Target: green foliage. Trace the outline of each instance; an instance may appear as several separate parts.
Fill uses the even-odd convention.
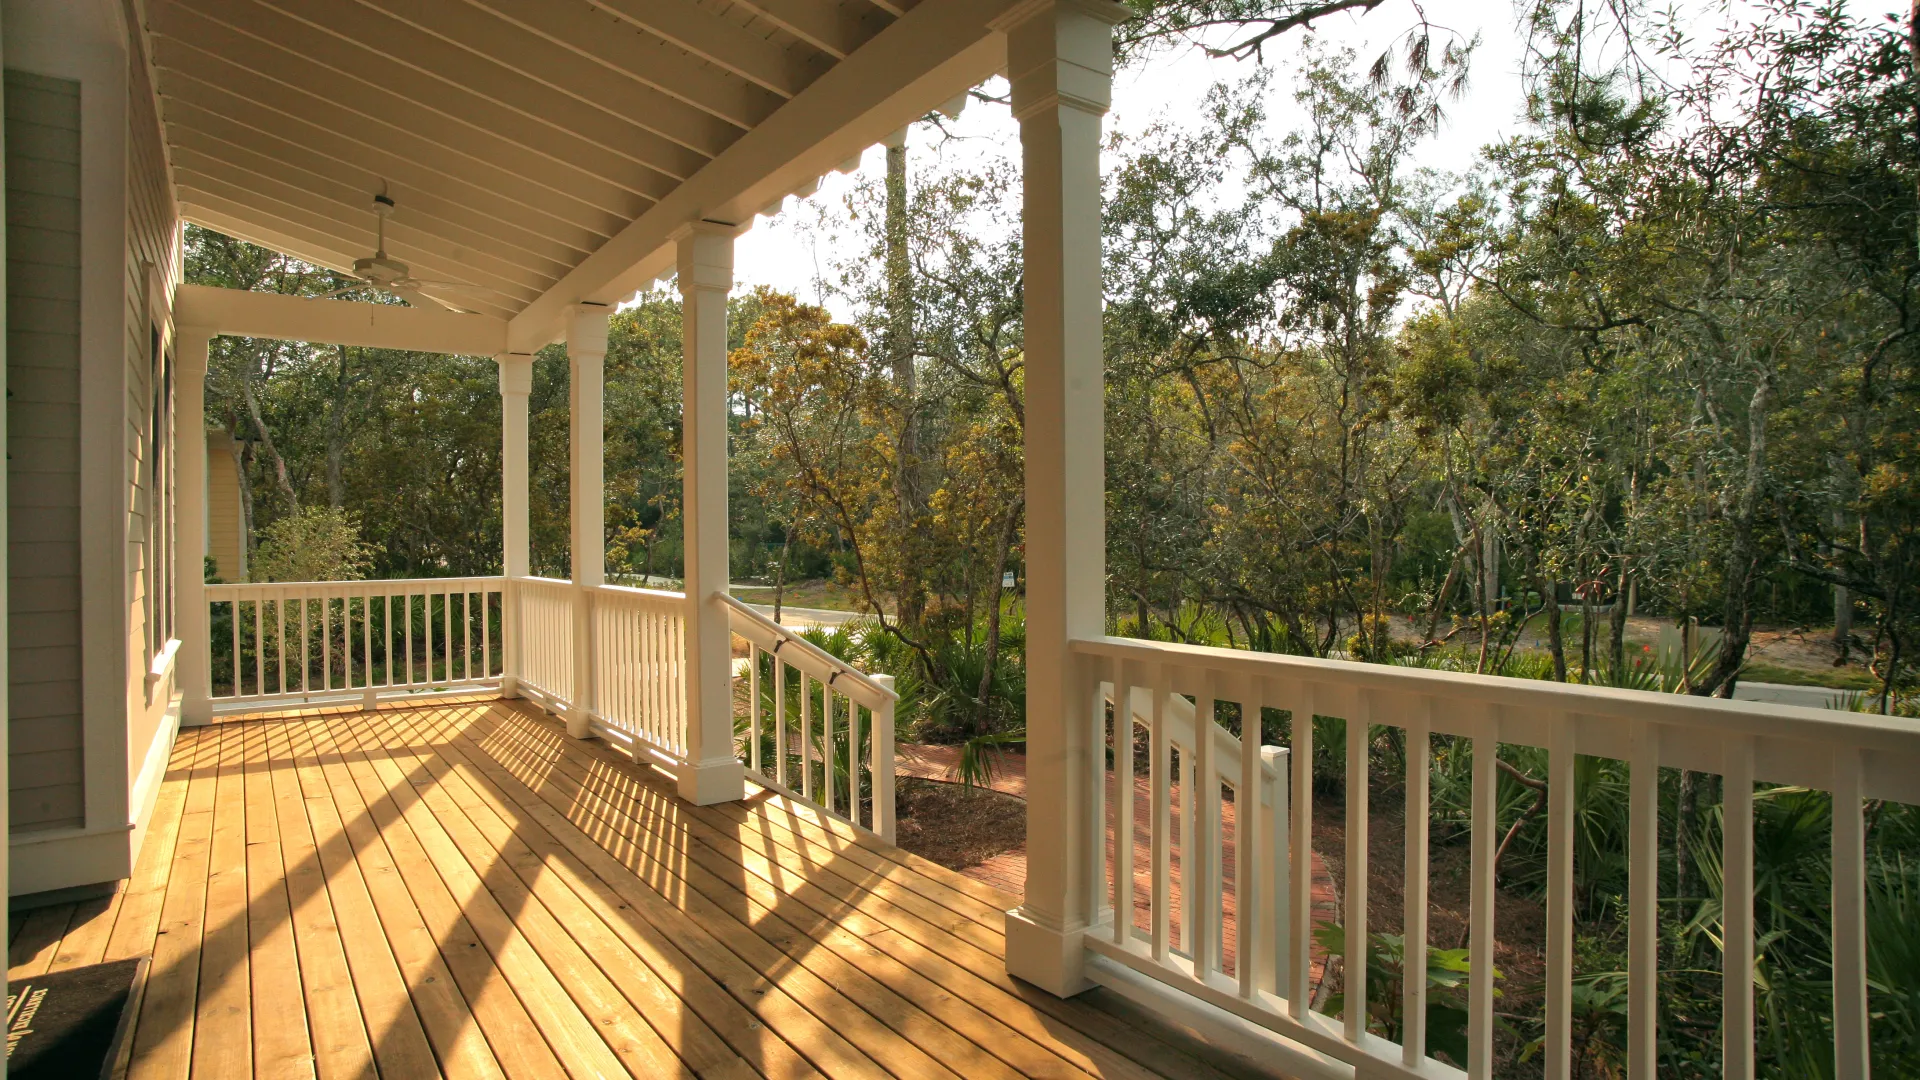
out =
[[[1468,949],[1444,949],[1428,946],[1424,976],[1428,992],[1425,1021],[1427,1054],[1443,1055],[1459,1067],[1466,1065],[1468,1016],[1461,991],[1471,973]],[[1368,1030],[1398,1043],[1405,1039],[1404,991],[1407,965],[1404,937],[1399,934],[1371,933],[1366,954],[1366,1009]],[[1317,927],[1313,937],[1330,956],[1346,956],[1346,927],[1336,924]],[[1327,1014],[1344,1017],[1347,1004],[1344,993],[1334,993],[1326,1001]],[[1493,979],[1503,978],[1496,968]]]
[[[358,514],[337,509],[305,507],[270,524],[264,529],[249,569],[255,580],[278,582],[350,581],[363,579],[373,560],[372,549],[362,541]]]

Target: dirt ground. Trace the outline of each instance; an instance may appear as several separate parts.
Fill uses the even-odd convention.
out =
[[[1026,841],[1026,805],[1023,799],[990,790],[902,776],[896,786],[896,842],[901,847],[955,871],[978,865],[993,856],[1023,847]]]
[[[1511,1019],[1544,1017],[1546,921],[1542,903],[1501,888],[1495,898],[1495,965],[1498,971],[1496,1013]],[[1376,790],[1369,800],[1367,902],[1369,931],[1400,934],[1404,927],[1405,805],[1401,792]],[[1429,842],[1428,941],[1434,948],[1459,948],[1468,945],[1470,902],[1470,852],[1464,840],[1456,843]],[[1344,799],[1315,796],[1314,849],[1322,855],[1337,884],[1344,905],[1347,889]],[[1496,1053],[1501,1077],[1540,1075],[1539,1059],[1524,1065],[1518,1062],[1523,1041],[1515,1031],[1504,1027],[1496,1030]]]
[[[1754,628],[1748,650],[1749,678],[1755,681],[1789,681],[1832,686],[1845,689],[1862,688],[1874,680],[1864,663],[1867,644],[1856,639],[1849,651],[1848,663],[1838,665],[1839,654],[1832,638],[1833,627]],[[1630,650],[1658,644],[1663,634],[1672,633],[1675,624],[1669,619],[1636,615],[1629,618],[1625,638]],[[1400,616],[1393,616],[1394,639],[1415,644],[1423,639],[1425,625]],[[1544,624],[1538,619],[1522,633],[1519,644],[1524,648],[1546,650],[1548,643]],[[1449,640],[1455,647],[1467,647],[1478,638],[1472,624],[1464,624]],[[1567,641],[1570,662],[1576,662],[1580,643],[1577,634]],[[1599,628],[1603,645],[1607,628],[1603,621]],[[1448,627],[1443,623],[1439,631],[1445,636]]]

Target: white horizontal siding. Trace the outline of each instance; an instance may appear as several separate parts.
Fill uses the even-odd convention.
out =
[[[81,825],[84,809],[80,676],[79,481],[79,84],[7,70],[5,80],[8,413],[10,826],[16,832]]]

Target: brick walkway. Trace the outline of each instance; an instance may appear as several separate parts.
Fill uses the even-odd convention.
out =
[[[1135,781],[1134,845],[1135,887],[1134,925],[1144,931],[1150,929],[1151,790],[1146,776]],[[945,782],[958,782],[958,746],[900,744],[895,758],[898,774]],[[1223,969],[1232,971],[1234,963],[1235,896],[1233,891],[1235,804],[1221,801],[1223,944]],[[960,873],[1017,895],[1023,895],[1028,863],[1024,848],[1000,854]],[[1334,882],[1319,852],[1312,855],[1312,891],[1315,926],[1339,923],[1340,907]],[[1024,800],[1027,788],[1025,755],[1004,751],[994,756],[991,788]],[[1180,898],[1179,799],[1177,785],[1173,795],[1170,890],[1172,934],[1176,946],[1180,941]],[[1112,795],[1115,777],[1110,771],[1107,785],[1109,826],[1106,831],[1108,867],[1113,865]],[[1311,951],[1310,978],[1317,988],[1324,976],[1324,952],[1317,943]]]

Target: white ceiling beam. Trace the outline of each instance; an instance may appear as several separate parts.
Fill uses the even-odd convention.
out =
[[[386,238],[389,254],[411,264],[437,263],[443,271],[459,270],[468,281],[497,287],[523,300],[537,296],[565,271],[561,267],[543,271],[502,257],[494,244],[467,245],[441,231],[420,228],[411,217],[397,214],[387,222]],[[345,238],[364,234],[362,255],[371,255],[377,242],[372,202],[346,201],[320,196],[260,174],[226,168],[183,146],[175,156],[176,181],[180,186],[221,193],[243,191],[311,216],[312,221],[327,220],[338,223],[332,232]]]
[[[455,175],[413,158],[351,139],[333,130],[271,110],[216,86],[169,76],[162,85],[164,109],[169,127],[186,126],[226,141],[251,146],[312,170],[360,178],[370,196],[385,181],[401,198],[412,192],[429,191],[503,221],[537,231],[584,253],[596,248],[625,224],[624,220],[571,199],[559,199],[510,175],[485,172]]]
[[[561,134],[595,149],[579,159],[582,166],[598,173],[607,159],[623,158],[680,180],[726,144],[692,148],[645,125],[600,109],[581,109],[578,102],[526,76],[518,69],[450,43],[400,19],[360,5],[333,0],[317,5],[308,0],[272,0],[221,10],[220,19],[359,80],[388,95],[408,98],[441,112],[503,134],[551,156],[571,157],[570,143],[553,141]],[[684,107],[653,94],[655,110],[670,104],[674,114],[685,115]]]
[[[192,153],[203,171],[225,176],[228,169],[255,173],[335,202],[370,207],[370,194],[381,190],[386,178],[364,171],[343,169],[313,155],[291,156],[285,143],[253,137],[246,146],[184,123],[167,123],[167,138],[176,159]],[[460,243],[490,247],[509,253],[503,257],[559,278],[590,250],[573,248],[538,232],[515,226],[447,200],[430,191],[407,189],[397,195],[390,183],[387,188],[402,205],[396,216],[420,222],[422,227],[440,231]],[[217,123],[217,119],[209,116],[200,119]],[[169,111],[188,112],[185,106]]]
[[[234,7],[257,25],[241,28],[207,18],[178,3],[170,3],[154,49],[163,71],[179,68],[185,55],[211,57],[268,85],[266,90],[284,98],[289,90],[324,103],[336,115],[343,110],[407,131],[414,139],[438,143],[563,188],[570,183],[586,191],[594,185],[652,199],[670,190],[684,177],[625,155],[398,64],[250,4]],[[685,159],[670,163],[679,168],[694,167],[700,156],[630,127]]]
[[[492,357],[505,352],[505,322],[497,318],[432,309],[337,300],[325,300],[184,284],[177,287],[174,309],[177,324],[220,334],[324,344]]]
[[[741,134],[743,129],[596,63],[581,63],[579,55],[461,0],[392,0],[376,5],[385,22],[400,22],[407,27],[406,42],[427,34],[438,48],[404,44],[395,51],[423,69],[433,57],[435,70],[538,117],[600,127],[611,121],[644,129],[648,139],[665,139],[681,150],[675,163],[697,154],[693,169],[722,150]],[[472,67],[483,58],[486,66],[506,69],[512,77],[467,79],[459,75],[461,67]],[[353,6],[325,0],[317,10],[332,23],[352,19]],[[270,0],[276,4],[315,7],[315,0]],[[652,156],[641,140],[627,140],[642,157]],[[472,63],[461,65],[447,50],[465,54]],[[683,177],[688,173],[677,163],[672,174]]]
[[[843,59],[887,25],[890,20],[873,11],[864,17],[858,11],[849,9],[829,0],[735,0],[736,5],[750,10],[815,48],[837,59]]]
[[[757,125],[776,109],[786,98],[715,67],[651,33],[587,4],[553,3],[549,0],[464,0],[470,4],[616,72],[721,119],[743,131]]]
[[[629,225],[514,318],[510,334],[516,350],[529,351],[554,339],[565,311],[580,301],[615,303],[671,269],[671,238],[681,227],[700,220],[727,222],[745,230],[756,211],[817,176],[1005,67],[1005,38],[989,29],[989,23],[1020,0],[925,0],[837,66],[670,195]]]
[[[687,0],[592,0],[596,5],[720,67],[790,99],[817,78],[826,65],[808,57],[797,55]]]
[[[236,217],[213,206],[199,205],[182,198],[179,203],[183,221],[274,251],[280,252],[307,264],[351,276],[354,259],[359,257],[344,250],[334,251],[307,238],[291,236],[251,217]]]
[[[344,140],[347,159],[367,161],[380,155],[372,151],[426,166],[443,175],[467,178],[531,206],[548,206],[555,213],[619,227],[653,202],[586,174],[549,175],[544,183],[526,175],[526,154],[512,155],[523,168],[511,172],[475,151],[454,150],[398,125],[369,116],[347,114],[342,108],[221,62],[217,57],[176,47],[168,39],[158,39],[155,53],[162,58],[162,85],[166,97],[179,97],[224,115],[237,116],[257,107],[269,115],[261,126],[277,131],[295,120]]]
[[[353,260],[369,255],[344,224],[315,218],[299,210],[227,185],[190,183],[183,177],[177,188],[181,205],[204,208],[230,221],[257,222],[260,226],[299,245],[292,247],[271,244],[275,249],[300,259],[340,270],[351,277]],[[511,316],[522,301],[518,297],[508,298],[482,292],[461,296],[474,302],[463,305],[504,317]],[[428,280],[457,280],[441,265],[409,252],[411,270]]]
[[[650,204],[649,200],[595,184],[596,190],[561,191],[499,168],[492,163],[433,144],[402,128],[368,118],[343,115],[338,109],[329,110],[312,99],[247,75],[243,78],[230,71],[207,72],[214,81],[205,81],[186,68],[162,67],[166,97],[178,97],[226,116],[243,116],[254,110],[265,111],[260,125],[272,131],[293,128],[292,120],[344,141],[339,148],[346,160],[359,160],[392,176],[375,161],[382,157],[423,165],[444,176],[464,176],[491,189],[509,194],[529,206],[546,205],[554,212],[615,231]],[[190,56],[182,59],[189,64],[201,58]],[[212,64],[201,63],[201,72]]]

